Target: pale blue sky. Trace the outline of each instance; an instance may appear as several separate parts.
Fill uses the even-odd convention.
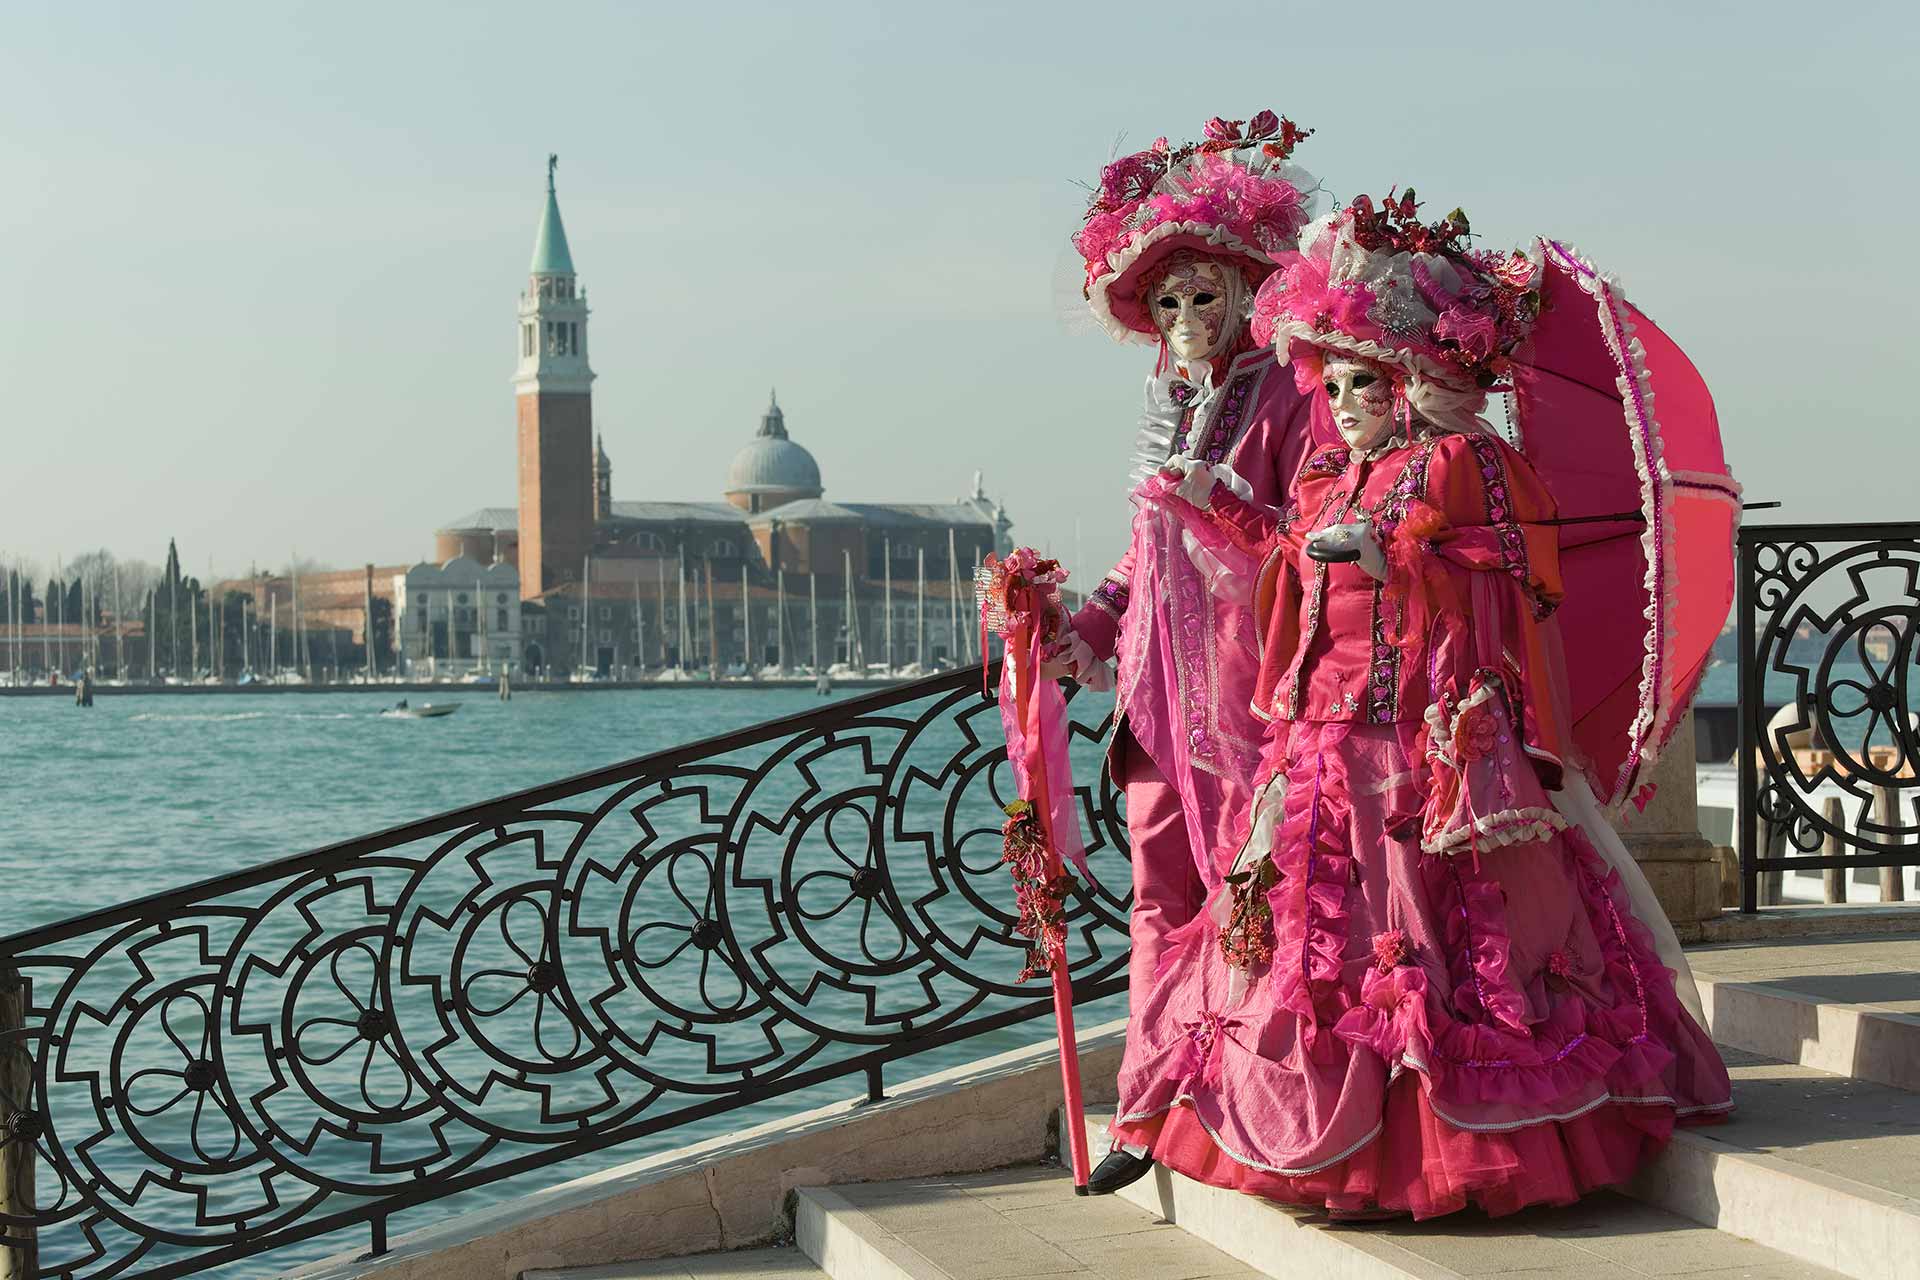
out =
[[[1055,281],[1089,181],[1121,132],[1136,144],[1270,106],[1319,131],[1297,156],[1339,196],[1412,182],[1438,211],[1462,204],[1491,243],[1554,233],[1612,270],[1708,374],[1739,478],[1798,519],[1911,517],[1920,452],[1910,379],[1916,182],[1910,144],[1920,27],[1905,3],[1377,3],[1371,28],[1343,4],[1211,3],[1171,21],[1163,4],[578,4],[12,4],[0,13],[0,238],[12,287],[0,317],[6,419],[0,558],[69,556],[94,546],[156,560],[173,534],[190,568],[284,562],[290,552],[338,565],[425,557],[435,525],[478,505],[512,503],[514,308],[534,235],[546,152],[561,152],[560,199],[592,307],[597,407],[621,498],[718,498],[725,467],[777,384],[792,433],[818,456],[832,499],[951,499],[980,468],[1031,542],[1100,569],[1124,546],[1126,460],[1148,353],[1060,321]]]

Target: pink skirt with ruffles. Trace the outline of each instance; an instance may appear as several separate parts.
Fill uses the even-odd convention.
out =
[[[1286,728],[1269,765],[1284,788],[1272,848],[1281,877],[1270,891],[1272,958],[1247,970],[1229,966],[1218,943],[1227,903],[1218,900],[1170,941],[1152,994],[1131,1021],[1114,1135],[1187,1176],[1293,1203],[1347,1210],[1401,1209],[1423,1218],[1475,1204],[1496,1215],[1538,1203],[1565,1203],[1594,1188],[1622,1182],[1664,1145],[1674,1124],[1717,1120],[1731,1108],[1730,1081],[1713,1043],[1683,1008],[1618,878],[1577,825],[1537,840],[1438,856],[1420,852],[1410,727],[1302,723]]]

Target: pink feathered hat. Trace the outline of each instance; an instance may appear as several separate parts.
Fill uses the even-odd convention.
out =
[[[1205,141],[1174,149],[1161,137],[1147,150],[1116,159],[1105,167],[1090,201],[1084,225],[1072,240],[1085,263],[1084,295],[1095,318],[1119,341],[1155,341],[1159,336],[1141,294],[1149,273],[1177,250],[1187,249],[1236,262],[1246,277],[1248,297],[1274,268],[1277,255],[1292,248],[1302,227],[1310,221],[1317,182],[1288,162],[1296,144],[1311,134],[1267,110],[1246,121],[1211,119],[1204,128]]]
[[[1318,361],[1303,359],[1315,349],[1359,356],[1400,371],[1411,406],[1436,424],[1467,428],[1474,423],[1487,395],[1506,371],[1512,351],[1529,335],[1539,310],[1539,264],[1525,254],[1472,250],[1466,214],[1456,210],[1437,223],[1420,223],[1413,191],[1389,194],[1378,208],[1367,195],[1305,228],[1296,251],[1279,255],[1278,267],[1261,283],[1255,298],[1251,335],[1258,344],[1274,344],[1304,383],[1318,380]]]

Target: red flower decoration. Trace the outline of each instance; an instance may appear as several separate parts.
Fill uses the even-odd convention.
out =
[[[1454,726],[1454,750],[1462,761],[1474,761],[1491,754],[1497,746],[1497,725],[1490,701],[1483,701],[1466,708],[1460,714]]]
[[[1227,923],[1221,928],[1218,940],[1223,957],[1229,965],[1245,970],[1270,962],[1273,956],[1275,943],[1272,912],[1268,894],[1280,877],[1278,869],[1268,858],[1254,869],[1229,876],[1227,883],[1231,904]]]
[[[1402,930],[1393,929],[1376,934],[1372,941],[1376,967],[1382,974],[1396,967],[1410,963],[1413,948]]]
[[[1241,127],[1244,122],[1237,120],[1226,120],[1219,117],[1215,117],[1208,120],[1203,128],[1203,137],[1210,141],[1220,141],[1237,140],[1241,138]]]
[[[1038,817],[1029,802],[1016,801],[1006,806],[1007,820],[1003,827],[1003,862],[1009,867],[1014,881],[1017,914],[1016,931],[1030,940],[1026,963],[1017,981],[1051,973],[1065,954],[1064,902],[1077,883],[1068,874],[1050,878],[1046,874],[1047,848]]]
[[[1565,989],[1573,972],[1573,963],[1571,957],[1563,950],[1555,950],[1546,957],[1547,984],[1554,989]]]

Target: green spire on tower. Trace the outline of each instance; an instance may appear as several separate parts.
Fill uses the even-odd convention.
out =
[[[534,275],[571,275],[575,273],[555,191],[554,174],[558,158],[556,153],[548,156],[547,195],[545,207],[536,238],[530,271]]]

